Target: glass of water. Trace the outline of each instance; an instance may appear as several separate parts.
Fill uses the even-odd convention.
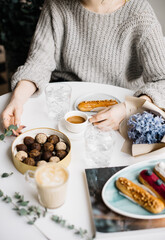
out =
[[[112,155],[115,143],[116,135],[116,133],[112,130],[103,131],[99,129],[91,124],[87,126],[87,127],[84,134],[85,140],[85,144],[86,160],[85,158],[86,166],[89,167],[106,167],[110,166]]]
[[[48,116],[53,119],[59,120],[69,111],[70,107],[71,97],[71,93],[72,89],[71,88],[68,84],[64,83],[50,83],[50,85],[49,83],[45,89],[46,99],[46,100],[48,111]]]

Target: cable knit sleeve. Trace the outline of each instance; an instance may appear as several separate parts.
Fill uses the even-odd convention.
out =
[[[24,65],[19,67],[14,75],[13,74],[11,85],[12,85],[12,89],[14,89],[17,83],[22,80],[29,80],[35,83],[35,84],[38,89],[35,94],[39,94],[44,89],[46,84],[50,81],[50,77],[52,72],[55,68],[56,67],[55,58],[55,42],[53,37],[52,26],[52,18],[50,4],[51,1],[47,0],[46,0],[43,7],[36,29],[30,48],[29,54],[27,59]]]
[[[165,108],[165,39],[163,36],[161,28],[159,23],[156,21],[155,23],[151,24],[151,25],[147,30],[147,32],[143,37],[139,45],[139,57],[141,64],[143,68],[143,74],[144,84],[141,89],[138,90],[135,94],[135,96],[138,96],[144,94],[149,96],[157,106],[164,108]]]

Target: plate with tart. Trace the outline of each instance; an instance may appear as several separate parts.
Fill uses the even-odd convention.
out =
[[[165,184],[164,180],[165,168],[165,159],[160,160],[151,160],[131,165],[121,170],[112,176],[105,184],[102,190],[102,198],[106,206],[116,213],[129,217],[139,219],[156,219],[165,218]]]
[[[89,113],[91,112],[91,113],[100,111],[106,107],[115,105],[116,104],[120,103],[119,99],[109,94],[101,93],[89,93],[89,94],[81,96],[78,98],[76,100],[74,104],[74,109],[77,110]]]

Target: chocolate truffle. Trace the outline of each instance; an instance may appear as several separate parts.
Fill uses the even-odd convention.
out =
[[[24,163],[28,165],[35,166],[35,160],[33,158],[29,157],[25,159],[24,158],[23,163]]]
[[[35,138],[36,142],[41,143],[39,144],[43,144],[47,141],[47,137],[46,134],[42,133],[38,133],[40,134],[37,134]]]
[[[27,146],[29,146],[34,143],[34,139],[32,137],[28,136],[24,138],[24,144]]]
[[[55,147],[56,150],[66,150],[66,144],[63,142],[58,142]]]
[[[40,153],[37,149],[34,149],[30,151],[29,154],[30,157],[33,158],[37,157],[41,155],[41,151]]]
[[[68,153],[64,150],[59,150],[56,152],[56,156],[60,158],[61,159],[63,159],[67,154]]]
[[[49,157],[52,157],[52,152],[48,151],[44,151],[46,152],[43,152],[42,157],[42,159],[47,161],[51,158]]]
[[[16,160],[21,161],[22,161],[29,156],[28,155],[25,151],[19,151],[15,156]]]
[[[60,158],[56,156],[52,156],[49,160],[49,162],[51,162],[58,163],[60,160]]]
[[[30,148],[31,148],[31,150],[35,149],[39,151],[41,151],[41,145],[38,143],[33,143]]]
[[[23,151],[27,152],[27,146],[24,144],[20,144],[16,146],[17,151]]]
[[[44,151],[51,151],[51,153],[54,149],[54,145],[52,143],[46,142],[44,145]]]
[[[52,135],[48,137],[48,142],[52,143],[53,144],[57,144],[60,140],[58,136],[56,135]]]
[[[41,160],[37,162],[37,166],[45,165],[47,162],[45,160]]]

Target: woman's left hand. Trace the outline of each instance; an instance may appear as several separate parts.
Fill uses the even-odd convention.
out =
[[[120,103],[111,107],[107,107],[107,108],[92,116],[89,121],[94,125],[98,127],[99,129],[103,130],[112,129],[117,130],[119,129],[119,125],[121,121],[125,118],[126,114],[126,108],[125,103]]]

